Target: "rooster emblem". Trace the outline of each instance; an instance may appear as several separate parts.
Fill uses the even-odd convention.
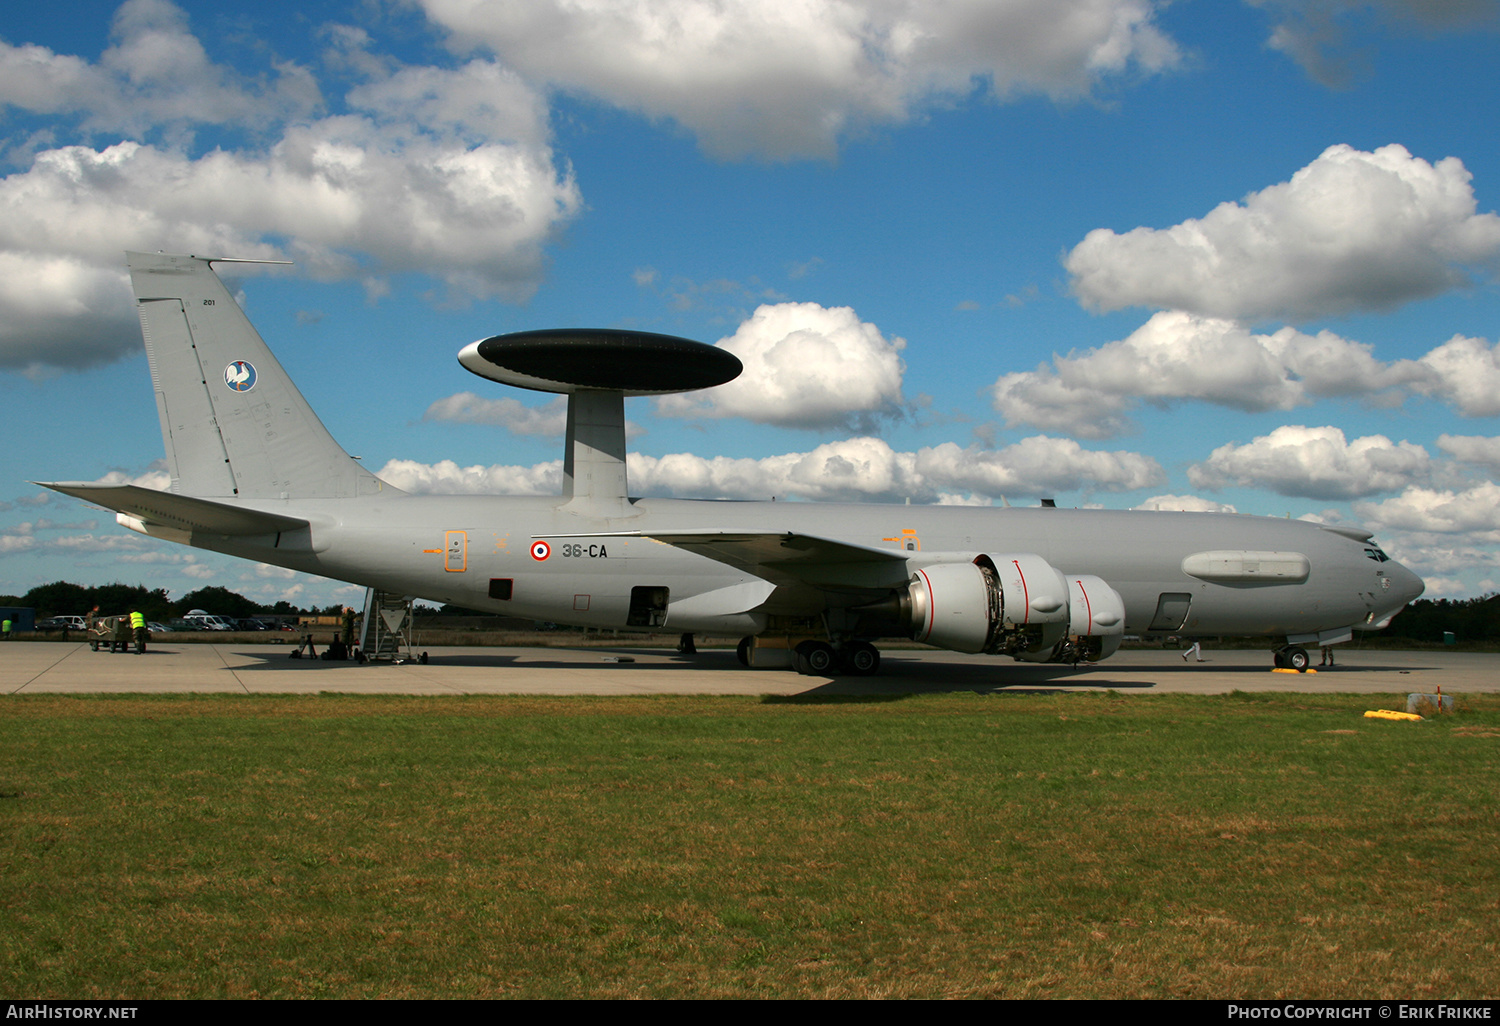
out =
[[[224,373],[225,382],[230,389],[239,392],[247,392],[254,387],[256,380],[256,372],[252,364],[245,361],[234,361],[227,366]]]

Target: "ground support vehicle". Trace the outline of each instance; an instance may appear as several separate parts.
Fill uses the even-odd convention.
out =
[[[143,654],[146,650],[146,637],[149,632],[145,628],[133,632],[130,627],[130,613],[113,616],[94,617],[88,627],[91,636],[90,643],[91,650],[97,651],[106,646],[111,653],[120,652],[129,652],[133,647],[136,654]]]

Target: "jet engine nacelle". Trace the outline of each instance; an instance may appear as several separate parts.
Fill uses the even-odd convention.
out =
[[[1076,644],[1084,659],[1093,662],[1106,658],[1118,650],[1124,635],[1125,615],[1124,601],[1120,594],[1102,579],[1093,575],[1075,575],[1068,578],[1070,598],[1070,643]]]
[[[961,652],[1022,654],[1037,653],[1044,659],[1069,633],[1069,587],[1066,579],[1040,556],[1029,554],[981,554],[971,562],[935,564],[916,570],[907,588],[907,611],[914,640]]]
[[[1108,657],[1117,651],[1123,638],[1125,615],[1123,599],[1110,585],[1096,575],[1069,575],[1066,579],[1069,596],[1069,622],[1067,635],[1047,652],[1030,651],[1022,653],[1017,657],[1036,661],[1075,663],[1083,661],[1096,662]]]

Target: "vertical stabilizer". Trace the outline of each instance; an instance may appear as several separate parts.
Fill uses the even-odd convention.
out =
[[[151,372],[173,492],[205,497],[272,498],[350,497],[392,489],[364,469],[333,440],[204,257],[128,253],[128,261]]]

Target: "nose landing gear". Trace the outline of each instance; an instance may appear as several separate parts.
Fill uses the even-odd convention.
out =
[[[1276,650],[1273,654],[1275,668],[1292,669],[1300,672],[1306,670],[1310,665],[1310,657],[1307,651],[1299,646],[1288,645]]]

